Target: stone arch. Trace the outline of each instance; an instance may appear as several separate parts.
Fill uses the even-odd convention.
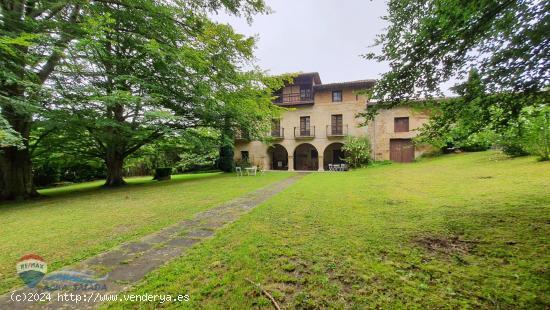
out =
[[[273,144],[275,145],[269,147],[268,151],[270,164],[270,169],[275,170],[288,170],[288,153],[285,147],[280,144]]]
[[[319,155],[317,149],[312,144],[306,143],[302,143],[296,147],[293,154],[294,166],[294,170],[307,170],[314,171],[318,170],[319,166]]]
[[[323,165],[325,170],[329,170],[328,169],[329,164],[339,164],[344,163],[342,159],[344,154],[343,153],[342,148],[344,144],[339,142],[335,142],[326,146],[324,151],[323,154],[323,161],[324,161]]]

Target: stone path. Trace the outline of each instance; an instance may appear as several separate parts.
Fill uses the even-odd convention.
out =
[[[127,290],[151,271],[184,254],[189,247],[211,236],[223,226],[236,220],[242,215],[289,186],[305,175],[301,173],[260,189],[254,192],[198,214],[192,220],[186,220],[144,237],[140,240],[129,242],[109,251],[90,258],[73,266],[69,266],[57,271],[50,273],[42,280],[41,285],[47,284],[54,285],[60,282],[47,283],[46,279],[56,275],[63,275],[69,270],[89,274],[91,279],[95,279],[94,283],[102,286],[103,290],[92,290],[73,292],[83,299],[92,299],[86,301],[82,300],[77,303],[73,301],[59,300],[59,294],[63,295],[64,291],[48,291],[41,289],[22,288],[0,297],[0,309],[90,309],[98,307],[101,303],[100,296],[120,293]],[[43,293],[49,292],[51,300],[46,302],[26,301],[12,301],[19,296],[29,296],[34,293]],[[31,296],[42,298],[48,295],[35,295]]]

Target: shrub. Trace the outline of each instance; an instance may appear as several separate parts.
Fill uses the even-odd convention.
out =
[[[473,133],[469,135],[461,140],[455,142],[455,146],[459,148],[459,149],[463,151],[470,152],[484,151],[490,149],[494,140],[494,133],[489,130],[484,130],[482,131]]]
[[[513,157],[529,155],[530,154],[538,156],[540,160],[550,160],[550,107],[543,105],[523,108],[520,116],[517,121],[509,125],[506,131],[502,133],[497,141],[497,145],[501,147],[504,153]]]
[[[158,181],[165,180],[170,180],[171,178],[172,168],[166,167],[162,167],[164,168],[157,168],[155,169],[155,173],[154,180],[160,180]]]
[[[344,160],[353,168],[361,167],[368,164],[371,159],[371,145],[369,140],[367,136],[359,137],[354,137],[348,136],[342,148],[344,152],[345,156]]]
[[[540,160],[550,160],[550,106],[545,106],[544,105],[537,107],[532,107],[525,109],[522,112],[524,127],[523,148],[530,153],[539,157]]]

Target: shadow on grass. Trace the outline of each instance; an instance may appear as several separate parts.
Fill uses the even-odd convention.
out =
[[[142,177],[134,177],[126,178],[127,185],[113,188],[104,187],[105,180],[99,180],[63,186],[44,189],[39,190],[40,196],[36,198],[27,201],[11,202],[0,202],[0,209],[6,209],[12,207],[20,206],[28,203],[44,201],[50,201],[57,198],[67,198],[77,196],[85,196],[97,194],[102,192],[109,193],[124,192],[128,190],[147,187],[148,188],[172,186],[188,182],[194,182],[206,179],[216,179],[231,176],[231,174],[227,174],[220,172],[209,172],[205,173],[196,173],[172,175],[172,179],[167,181],[154,181],[152,176]]]

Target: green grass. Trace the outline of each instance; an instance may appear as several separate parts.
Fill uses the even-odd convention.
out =
[[[547,308],[550,303],[550,162],[537,162],[532,158],[509,159],[495,152],[450,155],[409,164],[386,165],[344,173],[310,174],[290,188],[280,193],[220,232],[213,238],[192,248],[188,254],[150,274],[130,293],[145,294],[190,294],[189,303],[164,303],[163,308],[271,308],[270,301],[245,279],[259,283],[285,308],[356,308]],[[107,308],[156,308],[156,303],[111,303]]]
[[[152,181],[150,177],[128,178],[129,186],[115,189],[101,189],[103,181],[91,182],[43,190],[39,192],[46,197],[33,201],[0,205],[0,292],[5,292],[14,287],[22,285],[15,272],[15,264],[22,255],[30,253],[41,255],[48,264],[48,270],[51,271],[104,251],[121,243],[147,234],[188,218],[199,212],[289,176],[289,174],[271,173],[256,177],[237,177],[231,174],[212,173],[173,175],[173,181],[161,182]]]

